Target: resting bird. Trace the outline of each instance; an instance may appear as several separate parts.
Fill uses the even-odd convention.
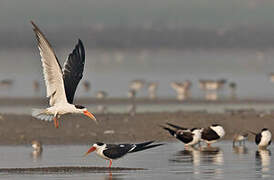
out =
[[[266,149],[271,143],[272,137],[272,133],[266,128],[264,128],[260,131],[262,132],[256,133],[252,132],[253,131],[248,131],[250,132],[254,135],[255,135],[255,142],[257,146],[258,144],[259,149]]]
[[[209,147],[211,144],[216,142],[222,138],[225,134],[224,128],[220,125],[218,124],[214,124],[209,127],[202,130],[202,134],[201,139],[206,142]]]
[[[122,157],[128,153],[132,153],[148,149],[159,146],[164,145],[162,144],[156,144],[150,145],[155,141],[150,141],[146,142],[137,144],[107,144],[99,142],[96,143],[84,154],[87,155],[95,150],[97,154],[98,155],[102,158],[109,160],[109,168],[111,168],[112,162],[113,159],[117,159]]]
[[[70,113],[83,114],[96,121],[96,119],[84,106],[78,105],[74,105],[73,102],[74,97],[77,86],[81,79],[82,79],[85,61],[85,52],[84,47],[80,38],[73,52],[69,56],[64,65],[63,70],[61,67],[53,49],[47,39],[34,22],[31,21],[36,38],[38,42],[38,47],[40,52],[43,69],[43,72],[46,86],[47,96],[49,99],[49,103],[50,107],[45,109],[33,109],[32,116],[42,120],[49,121],[54,120],[54,124],[57,129],[59,126],[58,119],[61,115]]]
[[[175,128],[175,130],[168,127],[162,126],[162,128],[166,130],[173,136],[182,142],[187,146],[193,146],[199,143],[201,138],[201,129],[196,128],[190,129],[189,129],[175,125],[174,125],[170,123],[166,123],[170,126],[174,128]]]

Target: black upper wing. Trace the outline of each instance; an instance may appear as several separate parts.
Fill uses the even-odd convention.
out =
[[[193,139],[193,134],[191,132],[187,132],[179,131],[176,133],[176,138],[183,142],[187,144],[188,143],[190,143]]]
[[[184,130],[188,130],[188,128],[186,128],[176,125],[169,123],[165,123],[168,125],[174,128]]]
[[[134,146],[133,144],[107,144],[106,148],[107,149],[103,151],[103,154],[107,157],[111,158],[112,159],[116,159],[121,157],[128,153]]]
[[[202,133],[201,137],[202,139],[210,141],[215,140],[220,138],[218,134],[210,128],[207,128],[203,130]]]
[[[63,70],[63,74],[64,84],[67,100],[68,102],[72,104],[77,86],[82,78],[83,74],[84,67],[85,61],[85,52],[84,47],[81,40],[79,38],[78,42],[73,51],[69,56],[67,60],[64,65]]]
[[[260,142],[262,137],[261,133],[257,133],[259,134],[256,134],[255,139],[255,143],[258,145]]]

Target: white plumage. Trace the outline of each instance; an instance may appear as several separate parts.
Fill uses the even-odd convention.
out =
[[[35,24],[31,22],[33,26],[33,31],[35,32],[36,38],[38,42],[38,47],[40,52],[43,71],[46,87],[46,92],[49,99],[49,104],[51,107],[44,109],[34,109],[32,113],[33,117],[46,121],[50,121],[54,120],[55,126],[57,129],[58,125],[57,118],[64,114],[71,113],[81,113],[87,116],[96,121],[95,117],[84,107],[79,105],[73,105],[73,100],[76,89],[79,82],[82,78],[83,71],[85,62],[85,51],[81,40],[79,40],[75,48],[68,58],[64,65],[63,71],[62,71],[59,63],[54,51],[45,36]]]

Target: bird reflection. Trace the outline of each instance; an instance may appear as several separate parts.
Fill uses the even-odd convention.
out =
[[[121,180],[124,179],[120,177],[122,176],[118,174],[112,174],[111,170],[110,170],[108,175],[106,176],[105,176],[104,180]]]
[[[262,173],[262,175],[263,177],[264,173],[269,172],[271,163],[270,157],[271,155],[271,151],[266,149],[260,149],[256,151],[256,168],[257,166],[256,170]]]
[[[185,149],[181,151],[178,151],[175,155],[174,153],[174,158],[173,158],[169,160],[170,162],[181,163],[186,163],[190,162],[193,163],[194,166],[196,166],[200,165],[200,153],[201,153],[199,149],[194,147],[190,146],[189,147],[185,146]]]
[[[202,149],[201,147],[201,152],[202,162],[207,163],[218,165],[222,165],[224,162],[223,151],[218,147],[203,147]]]
[[[39,141],[35,140],[31,142],[33,143],[32,144],[33,150],[31,154],[33,160],[36,161],[40,159],[42,155],[43,148],[42,147],[42,143]]]
[[[233,152],[236,154],[248,154],[248,148],[245,146],[233,146]]]

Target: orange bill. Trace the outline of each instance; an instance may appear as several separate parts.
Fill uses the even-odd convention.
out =
[[[95,147],[91,147],[85,154],[86,157],[89,153],[90,153],[96,150],[96,148]]]
[[[88,116],[90,118],[96,122],[97,122],[97,121],[94,115],[88,111],[84,111],[84,113],[83,111],[84,115]]]

